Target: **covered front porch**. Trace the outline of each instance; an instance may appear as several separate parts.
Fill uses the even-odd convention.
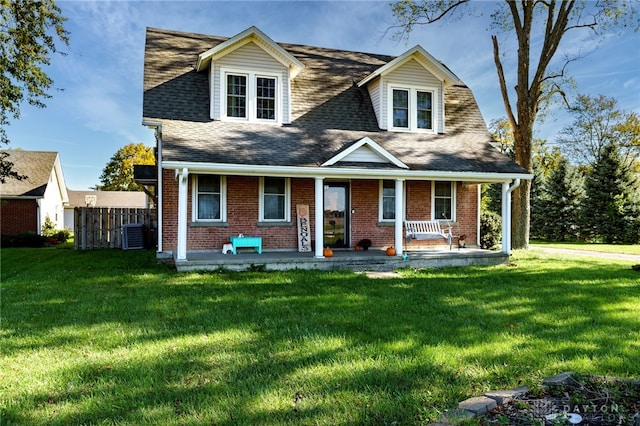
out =
[[[396,269],[408,267],[417,268],[429,268],[458,267],[476,265],[496,265],[508,263],[509,257],[506,253],[475,248],[450,249],[442,249],[405,251],[406,256],[387,256],[383,249],[371,249],[367,251],[334,251],[334,256],[320,258],[310,253],[303,253],[291,251],[282,251],[264,252],[260,254],[253,252],[242,252],[235,255],[222,253],[218,251],[206,251],[188,252],[185,260],[175,260],[176,269],[181,272],[196,271],[211,271],[223,269],[236,271],[259,270],[267,270],[271,271],[296,269],[341,270],[349,269],[357,272],[364,271],[392,271]]]

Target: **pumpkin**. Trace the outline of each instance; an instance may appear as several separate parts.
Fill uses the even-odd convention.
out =
[[[386,255],[389,256],[394,256],[396,255],[396,251],[394,247],[393,246],[386,248]]]
[[[358,245],[357,244],[354,248],[355,251],[360,251],[361,249],[362,248]]]
[[[332,257],[333,255],[333,250],[331,248],[327,247],[326,246],[323,250],[323,256],[326,257]]]

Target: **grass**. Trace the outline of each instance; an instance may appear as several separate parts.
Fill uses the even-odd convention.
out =
[[[555,248],[570,249],[587,251],[611,253],[619,253],[636,255],[640,255],[640,244],[630,245],[632,244],[609,244],[597,243],[575,242],[568,243],[560,242],[532,241],[530,245],[534,248],[536,246],[551,247]]]
[[[180,274],[154,262],[153,253],[141,251],[79,251],[55,249],[5,249],[1,250],[0,424],[156,424],[179,425],[220,424],[425,424],[437,419],[442,411],[455,407],[458,401],[494,389],[538,384],[543,377],[565,371],[633,378],[640,376],[640,281],[628,262],[585,260],[538,253],[516,253],[510,266],[436,270],[403,270],[399,279],[373,279],[349,272],[194,273]]]

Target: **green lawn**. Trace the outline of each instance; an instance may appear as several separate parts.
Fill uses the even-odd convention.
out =
[[[516,253],[510,266],[402,272],[402,278],[374,279],[348,272],[224,273],[176,273],[154,261],[153,253],[112,251],[81,252],[58,249],[5,249],[1,250],[0,424],[149,424],[188,425],[213,424],[426,424],[461,400],[492,389],[539,384],[542,377],[565,371],[640,378],[640,275],[626,262],[587,260],[531,253]]]
[[[569,249],[588,251],[611,253],[619,253],[636,255],[640,255],[640,244],[635,244],[635,245],[591,243],[579,242],[565,243],[559,242],[531,241],[531,247],[534,248],[536,246]]]

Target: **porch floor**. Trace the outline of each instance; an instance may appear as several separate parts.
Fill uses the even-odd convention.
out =
[[[456,267],[478,265],[495,265],[508,263],[508,255],[501,252],[492,251],[475,248],[454,248],[450,250],[415,250],[406,252],[409,256],[406,261],[400,256],[387,256],[384,250],[372,249],[365,251],[334,250],[334,256],[329,258],[315,258],[313,253],[302,253],[290,251],[280,251],[257,253],[249,251],[239,251],[237,255],[223,254],[218,251],[210,251],[188,252],[186,261],[175,261],[176,269],[181,272],[194,271],[207,271],[222,269],[241,271],[257,267],[267,270],[311,269],[328,270],[350,269],[357,272],[362,271],[392,271],[403,267],[424,268]]]

